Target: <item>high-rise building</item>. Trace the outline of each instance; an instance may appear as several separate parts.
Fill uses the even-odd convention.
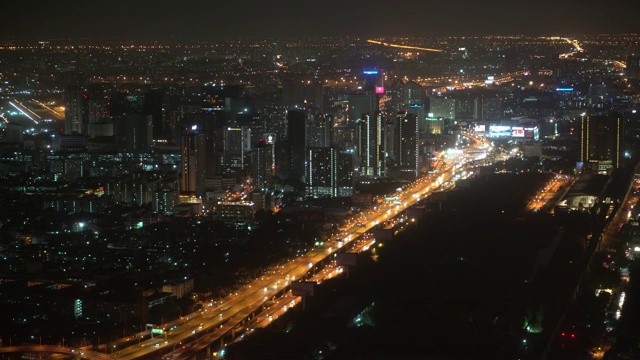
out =
[[[78,86],[70,86],[66,88],[64,95],[65,105],[65,134],[86,134],[85,130],[86,126],[84,115],[83,103],[84,99],[83,89]]]
[[[292,109],[303,108],[309,105],[312,105],[316,107],[323,107],[323,87],[321,83],[315,81],[296,79],[285,79],[282,84],[282,94],[283,106],[288,109]]]
[[[153,128],[152,117],[148,115],[138,114],[127,114],[116,120],[116,145],[119,152],[138,153],[145,153],[151,151],[153,143]]]
[[[381,112],[376,112],[371,115],[365,114],[359,122],[358,127],[359,134],[358,139],[358,153],[361,162],[360,167],[360,174],[366,176],[382,176],[384,172],[384,150],[383,143],[384,139],[383,134],[383,118]]]
[[[201,109],[205,112],[214,112],[221,126],[232,126],[227,122],[234,120],[238,112],[244,112],[245,106],[243,101],[244,93],[244,87],[240,85],[232,85],[216,84],[204,86],[200,90],[202,100]]]
[[[624,126],[624,122],[621,116],[616,112],[610,112],[608,113],[589,113],[581,118],[581,145],[580,160],[583,164],[583,170],[587,172],[598,173],[606,173],[621,166],[621,157],[623,146]]]
[[[354,157],[355,155],[352,149],[348,150],[339,150],[337,156],[336,171],[338,192],[338,196],[349,196],[353,195],[354,181]]]
[[[206,167],[205,162],[206,158],[205,141],[205,135],[194,129],[194,131],[190,131],[182,136],[181,147],[181,170],[180,193],[180,197],[182,201],[191,202],[196,202],[204,196],[206,180]]]
[[[201,112],[201,113],[187,114],[183,124],[186,129],[196,129],[205,135],[206,170],[206,175],[208,179],[218,176],[220,171],[223,167],[223,163],[219,161],[219,159],[223,152],[223,143],[218,139],[222,137],[219,133],[223,131],[217,127],[217,121],[215,113]]]
[[[409,81],[409,82],[401,84],[398,87],[395,94],[396,110],[411,114],[415,114],[418,119],[418,123],[420,131],[424,130],[424,122],[427,114],[426,111],[426,104],[427,102],[426,93],[423,87],[414,81]]]
[[[242,173],[245,169],[245,156],[251,148],[251,132],[249,128],[243,127],[227,127],[224,131],[224,172],[229,175]]]
[[[330,146],[334,147],[340,150],[354,149],[356,144],[355,129],[353,126],[338,126],[331,128],[331,139]]]
[[[154,88],[144,94],[143,103],[143,114],[152,116],[153,128],[153,140],[166,140],[169,136],[168,134],[169,130],[167,124],[165,124],[163,117],[163,109],[162,105],[163,97],[163,93],[161,89]]]
[[[361,118],[363,114],[369,114],[377,108],[374,103],[375,99],[371,94],[352,94],[347,96],[346,103],[346,110],[348,122],[352,123],[357,121]]]
[[[168,215],[172,215],[174,211],[174,208],[177,202],[178,197],[175,190],[171,189],[162,189],[154,192],[153,196],[152,207],[152,213],[158,213]]]
[[[336,197],[338,188],[337,183],[337,152],[334,148],[328,147],[309,147],[307,150],[306,183],[307,195],[314,197]]]
[[[274,154],[274,146],[261,139],[252,151],[252,166],[251,175],[254,181],[256,190],[261,190],[265,191],[270,189],[275,171]]]
[[[307,123],[306,130],[307,128],[306,145],[309,147],[326,147],[330,146],[331,121],[331,117],[319,112],[311,113],[307,116]]]
[[[302,182],[304,182],[303,178],[305,174],[305,159],[306,137],[307,131],[306,127],[307,123],[307,114],[303,111],[289,111],[287,117],[288,122],[287,126],[288,130],[287,149],[289,153],[290,164],[289,167],[289,177],[293,177],[297,179],[302,179]]]
[[[456,100],[451,98],[439,97],[430,97],[430,108],[429,112],[430,117],[438,118],[442,118],[456,120]]]
[[[418,175],[418,144],[418,120],[416,114],[399,113],[398,115],[397,128],[398,126],[397,137],[398,144],[397,147],[397,163],[401,171],[410,171],[414,177]]]
[[[102,84],[89,84],[86,94],[86,104],[87,104],[85,113],[88,124],[92,124],[97,123],[101,120],[107,116],[107,112],[106,105],[105,96]]]
[[[502,102],[500,98],[496,96],[487,96],[481,95],[475,99],[474,104],[474,119],[481,121],[493,121],[498,120],[503,117],[502,108]]]

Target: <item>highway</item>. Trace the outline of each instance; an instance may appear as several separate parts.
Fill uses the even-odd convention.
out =
[[[415,50],[433,52],[443,52],[443,50],[431,48],[420,47],[416,46],[404,45],[400,44],[388,43],[380,41],[368,39],[367,42],[373,44],[402,49]]]
[[[560,200],[558,196],[561,188],[567,189],[571,187],[575,181],[575,177],[571,176],[558,174],[545,185],[526,206],[525,211],[530,212],[537,212],[544,210],[549,213],[553,213],[553,207],[556,202]]]
[[[331,257],[348,245],[355,245],[348,250],[356,253],[369,248],[375,243],[375,239],[356,240],[373,227],[395,217],[405,209],[412,206],[431,193],[453,185],[456,174],[466,172],[464,164],[478,160],[478,149],[490,149],[488,142],[483,138],[472,133],[462,134],[475,140],[473,146],[467,148],[474,156],[468,156],[463,153],[450,156],[443,164],[439,173],[428,175],[404,187],[395,193],[397,201],[384,203],[351,222],[339,235],[327,241],[325,247],[316,248],[297,258],[272,268],[264,275],[254,280],[218,302],[211,302],[206,308],[165,324],[159,324],[156,329],[163,333],[154,335],[149,330],[105,344],[100,344],[99,349],[104,349],[104,353],[63,347],[28,345],[21,347],[3,347],[1,352],[48,352],[65,353],[89,359],[133,359],[145,356],[158,351],[171,349],[172,354],[179,358],[184,358],[218,341],[224,340],[224,336],[234,329],[245,330],[264,326],[301,300],[288,291],[282,292],[291,282],[305,278],[311,270],[314,274],[309,280],[319,282],[339,274],[342,270],[332,262],[320,270],[317,265],[326,259]],[[273,303],[266,309],[262,308],[273,299]]]
[[[75,348],[49,345],[21,345],[19,346],[10,346],[0,347],[0,353],[26,353],[41,354],[45,353],[52,354],[65,354],[69,356],[73,356],[93,360],[113,360],[110,356],[102,353]]]

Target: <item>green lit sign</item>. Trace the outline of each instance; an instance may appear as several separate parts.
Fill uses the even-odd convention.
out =
[[[164,334],[164,330],[163,329],[159,329],[155,328],[151,330],[152,335],[153,334],[156,334],[160,335]]]

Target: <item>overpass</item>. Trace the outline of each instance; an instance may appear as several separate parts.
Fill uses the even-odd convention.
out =
[[[377,209],[362,214],[366,219],[363,226],[353,223],[337,236],[326,241],[326,247],[314,249],[294,259],[270,268],[264,275],[241,287],[237,291],[218,301],[210,303],[202,312],[197,311],[167,324],[159,324],[156,330],[161,334],[154,336],[149,330],[106,344],[100,344],[97,349],[104,349],[108,354],[54,346],[44,347],[29,346],[12,348],[12,352],[51,352],[69,354],[77,354],[81,351],[80,358],[97,359],[124,359],[129,360],[145,357],[151,354],[171,352],[184,349],[178,358],[213,348],[219,344],[224,348],[225,340],[236,337],[234,329],[245,326],[261,312],[265,303],[286,293],[291,283],[298,280],[306,279],[309,273],[321,268],[330,263],[336,253],[343,251],[356,239],[371,228],[387,221],[441,187],[444,183],[453,178],[457,169],[462,169],[461,164],[475,159],[460,154],[451,158],[440,174],[430,174],[404,186],[399,196],[399,204],[386,204]],[[475,139],[477,144],[466,149],[489,148],[486,140],[472,133],[466,133],[462,135]]]

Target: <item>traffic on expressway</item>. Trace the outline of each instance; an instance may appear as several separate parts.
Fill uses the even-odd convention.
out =
[[[321,281],[325,278],[337,275],[341,270],[330,265],[323,269],[318,268],[319,263],[335,254],[377,225],[395,217],[405,209],[412,206],[431,193],[452,186],[454,180],[469,172],[465,164],[478,160],[480,150],[490,151],[491,145],[486,139],[471,132],[462,131],[462,135],[472,140],[471,145],[448,156],[442,165],[439,172],[427,175],[410,184],[405,186],[393,195],[398,197],[395,202],[382,204],[378,207],[361,214],[358,221],[353,221],[337,236],[330,239],[323,248],[316,248],[297,258],[272,268],[264,275],[243,286],[235,292],[218,301],[208,303],[203,310],[191,313],[169,323],[157,325],[152,329],[106,344],[100,345],[100,349],[113,358],[122,359],[136,359],[160,350],[173,353],[174,358],[182,358],[179,354],[182,350],[185,356],[217,342],[224,348],[224,336],[239,329],[250,329],[267,324],[271,319],[301,300],[283,291],[294,281],[307,277],[310,271],[315,274],[312,281]],[[261,316],[264,305],[270,303],[274,311]]]

